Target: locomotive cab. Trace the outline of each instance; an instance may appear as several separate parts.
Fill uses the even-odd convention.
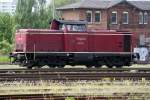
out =
[[[60,30],[66,32],[71,31],[82,32],[86,32],[87,30],[87,22],[85,21],[72,21],[58,20],[54,20],[51,22],[51,26],[50,29],[53,30]]]

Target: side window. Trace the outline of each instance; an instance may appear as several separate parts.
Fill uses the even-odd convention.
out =
[[[86,31],[86,26],[84,25],[67,25],[68,30],[71,31],[82,31],[80,32]]]
[[[101,12],[99,11],[95,11],[95,22],[101,22]]]
[[[117,24],[117,12],[115,11],[113,11],[111,17],[111,23],[113,24]]]
[[[92,11],[86,11],[86,18],[87,22],[92,22]]]
[[[64,24],[60,24],[59,26],[59,30],[64,30],[65,29],[65,25]]]
[[[123,21],[123,24],[128,24],[129,22],[129,16],[128,12],[123,12],[123,19],[122,17]]]

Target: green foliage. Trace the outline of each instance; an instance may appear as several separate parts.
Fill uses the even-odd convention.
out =
[[[68,97],[64,100],[75,100],[75,98],[73,97]]]
[[[0,54],[5,54],[10,52],[12,48],[12,45],[14,40],[15,26],[14,16],[11,15],[7,13],[0,13]]]
[[[55,2],[55,6],[58,7],[68,4],[74,3],[80,0],[54,0]]]
[[[46,0],[19,0],[17,5],[16,16],[16,23],[21,26],[17,27],[20,28],[48,28],[49,26],[49,21],[51,18],[51,10],[48,8],[47,8],[46,4]]]
[[[0,55],[0,63],[9,63],[10,61],[10,60],[9,56],[6,56]],[[13,60],[13,59],[12,58],[12,60]]]
[[[5,39],[4,41],[0,42],[0,53],[2,54],[6,54],[12,51],[12,44],[8,43]]]
[[[11,44],[13,42],[14,34],[13,34],[15,31],[15,24],[14,17],[11,15],[7,13],[0,13],[0,42],[4,40],[5,40],[9,43]]]

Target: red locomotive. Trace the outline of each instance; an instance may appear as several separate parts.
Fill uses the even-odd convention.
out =
[[[99,67],[103,65],[107,65],[110,68],[114,66],[119,67],[124,66],[124,65],[128,66],[131,64],[133,55],[132,50],[132,34],[129,32],[122,32],[110,30],[101,31],[91,30],[87,30],[86,26],[88,22],[82,21],[71,21],[57,20],[53,20],[51,24],[51,30],[45,29],[22,29],[18,30],[16,34],[15,51],[11,56],[15,59],[14,62],[26,67],[31,68],[34,66],[41,67],[45,65],[47,65],[51,67],[63,67],[66,65],[86,65],[87,67],[96,66],[94,67]]]

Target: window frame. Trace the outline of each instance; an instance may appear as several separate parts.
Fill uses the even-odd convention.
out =
[[[95,11],[94,16],[95,17],[94,20],[95,23],[101,23],[101,11]],[[99,14],[99,21],[96,21],[96,14]]]
[[[92,11],[91,10],[87,10],[86,13],[86,21],[89,23],[92,23],[93,22],[93,18]],[[87,14],[90,13],[91,15],[91,17],[90,22],[87,20]]]
[[[148,13],[146,12],[144,12],[143,17],[143,22],[144,24],[148,24]],[[146,17],[147,15],[147,21],[145,21]],[[146,16],[145,17],[145,15],[146,15]]]
[[[144,19],[143,12],[139,12],[139,21],[138,19],[139,23],[140,24],[144,24]],[[141,21],[142,21],[142,22],[141,23]]]
[[[117,12],[118,11],[113,11],[111,14],[111,24],[117,24],[118,22],[117,17],[118,19]],[[112,22],[112,16],[113,18],[112,14],[116,14],[116,21],[114,22]]]
[[[122,20],[124,25],[125,24],[129,24],[129,12],[125,11],[124,10],[122,18],[123,17],[124,19],[124,14],[127,14],[127,18],[125,23],[123,18]]]

